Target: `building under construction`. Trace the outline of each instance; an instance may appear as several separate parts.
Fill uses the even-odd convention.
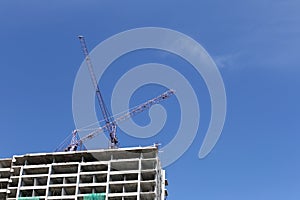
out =
[[[73,130],[71,142],[57,149],[58,152],[50,153],[44,153],[28,154],[6,159],[0,159],[0,200],[49,200],[53,199],[76,200],[164,200],[167,195],[166,185],[165,172],[161,167],[158,157],[158,148],[155,146],[150,147],[118,148],[118,139],[116,135],[117,123],[130,118],[173,95],[175,91],[169,90],[162,94],[132,109],[115,119],[110,114],[106,107],[101,94],[84,38],[83,36],[79,36],[80,41],[89,72],[96,92],[96,96],[103,116],[104,124],[85,136],[80,138],[78,134],[79,129]],[[95,137],[103,132],[110,136],[110,148],[97,150],[83,150],[80,148],[87,141]]]
[[[7,159],[0,159],[0,200],[20,200],[24,199],[31,200],[63,199],[76,200],[157,200],[164,200],[167,195],[165,172],[161,167],[158,157],[158,148],[154,147],[143,147],[112,149],[69,152],[39,153],[22,155]]]

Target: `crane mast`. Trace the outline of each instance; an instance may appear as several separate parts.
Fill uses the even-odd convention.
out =
[[[107,129],[105,129],[109,132],[110,138],[110,147],[113,148],[117,147],[118,143],[118,140],[116,136],[116,123],[115,123],[113,118],[110,115],[106,107],[101,93],[99,87],[98,82],[95,75],[93,66],[91,60],[84,37],[80,35],[78,37],[80,41],[82,49],[85,59],[91,78],[94,88],[96,92],[97,99],[100,106],[101,111],[105,122],[105,127],[107,127]]]

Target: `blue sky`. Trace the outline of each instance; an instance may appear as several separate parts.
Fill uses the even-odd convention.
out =
[[[113,85],[123,71],[117,69],[118,62],[135,65],[151,61],[166,63],[181,71],[192,83],[197,83],[197,95],[201,102],[201,117],[200,128],[195,141],[182,158],[166,168],[169,181],[169,199],[176,200],[185,198],[215,200],[281,199],[296,200],[300,199],[300,144],[299,128],[300,98],[299,92],[300,82],[299,54],[300,50],[300,2],[293,0],[282,1],[278,0],[226,1],[217,0],[211,1],[92,1],[32,1],[14,1],[2,0],[0,4],[1,71],[0,86],[0,118],[1,130],[0,157],[5,157],[32,152],[51,152],[74,128],[72,109],[72,90],[76,74],[83,59],[77,35],[81,34],[86,36],[88,45],[91,49],[110,36],[129,29],[148,26],[155,26],[173,29],[188,35],[200,43],[208,52],[216,62],[224,81],[227,97],[227,117],[221,138],[209,156],[202,160],[198,160],[198,152],[208,125],[210,116],[210,104],[209,95],[201,77],[195,77],[192,69],[178,67],[185,63],[173,55],[161,56],[161,52],[144,51],[122,58],[114,64],[100,83],[105,85],[102,93],[108,103]],[[163,103],[173,114],[163,131],[167,134],[144,140],[121,136],[123,146],[146,145],[158,141],[165,145],[171,138],[179,115],[178,105],[175,98]],[[147,86],[138,90],[132,98],[132,106],[140,103],[160,93],[164,89],[158,86]],[[148,116],[144,113],[134,119],[141,124],[149,122]]]

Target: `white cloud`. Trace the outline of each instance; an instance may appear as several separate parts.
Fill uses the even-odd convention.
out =
[[[218,68],[232,68],[235,64],[236,66],[236,63],[240,55],[239,53],[236,53],[232,54],[227,54],[223,55],[213,56],[212,57]]]

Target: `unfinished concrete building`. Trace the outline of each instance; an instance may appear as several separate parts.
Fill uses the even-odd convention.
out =
[[[158,149],[155,147],[138,147],[134,148],[129,148],[83,151],[28,154],[20,156],[15,156],[10,159],[4,159],[0,160],[0,199],[5,200],[38,199],[42,200],[51,199],[69,199],[84,200],[88,199],[123,200],[164,200],[167,194],[165,187],[167,184],[165,177],[165,172],[161,167],[158,157]]]

